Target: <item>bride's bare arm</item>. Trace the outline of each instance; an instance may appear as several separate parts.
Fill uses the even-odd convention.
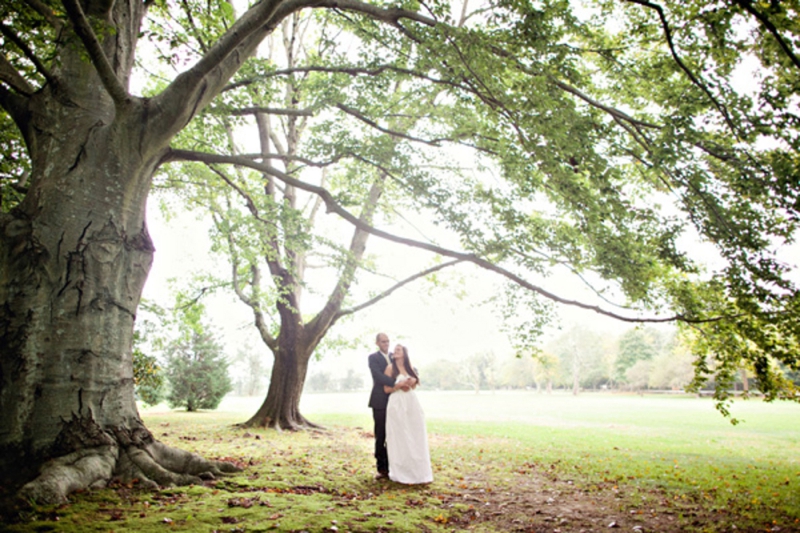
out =
[[[384,393],[390,394],[398,390],[402,390],[407,391],[412,387],[416,386],[416,381],[412,378],[406,378],[399,381],[392,387],[384,386]],[[392,375],[393,364],[391,364],[386,367],[385,373],[388,377]]]

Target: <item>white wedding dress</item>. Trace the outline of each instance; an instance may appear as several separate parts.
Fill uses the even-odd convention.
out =
[[[386,443],[389,461],[389,478],[393,481],[406,484],[412,484],[431,483],[433,479],[424,415],[419,401],[413,389],[408,391],[397,390],[391,394],[388,401],[386,419]],[[402,373],[396,380],[407,379]]]

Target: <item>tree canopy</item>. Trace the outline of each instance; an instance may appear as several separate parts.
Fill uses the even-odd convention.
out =
[[[73,467],[83,474],[49,491],[57,501],[65,491],[108,476],[123,449],[130,477],[147,478],[135,448],[151,450],[148,461],[170,465],[135,412],[131,356],[133,322],[154,249],[146,228],[145,205],[156,171],[182,161],[255,170],[265,185],[306,192],[360,232],[480,266],[509,280],[509,298],[535,313],[550,303],[582,307],[629,322],[679,321],[693,341],[698,385],[713,374],[721,401],[740,366],[751,366],[767,398],[799,398],[780,368],[799,370],[800,297],[780,252],[796,235],[800,200],[798,115],[800,13],[797,2],[597,0],[498,1],[454,6],[448,2],[328,0],[264,0],[241,6],[223,1],[13,0],[0,5],[0,135],[3,139],[0,166],[0,403],[2,471],[24,478],[56,450],[66,454],[88,445],[71,432],[93,429],[103,468]],[[316,139],[297,152],[217,153],[222,129],[206,128],[211,112],[257,106],[263,115],[308,114]],[[375,220],[352,213],[355,192],[368,190],[378,174],[400,208],[423,210],[459,237],[460,248],[389,233]],[[307,63],[292,66],[255,54],[263,40],[280,26],[295,23],[303,10],[318,18],[315,48]],[[547,286],[549,271],[566,267],[604,299],[602,304],[571,301]],[[289,79],[315,96],[304,109],[292,108],[292,93],[276,91],[275,79]],[[339,188],[304,174],[303,168],[329,168],[347,180]],[[136,64],[152,89],[146,96],[130,93],[130,84]],[[283,204],[263,216],[292,224],[293,211]],[[702,243],[715,250],[714,264],[704,268]],[[291,276],[298,265],[288,261],[271,276]],[[319,339],[286,334],[284,352],[295,338],[311,346]],[[306,369],[298,367],[290,387],[301,385]],[[181,131],[211,132],[208,138],[179,136]],[[528,320],[534,334],[542,320]]]
[[[461,236],[462,249],[456,250],[369,229],[370,233],[484,267],[508,278],[514,306],[531,305],[537,318],[524,327],[535,334],[544,324],[542,308],[551,302],[584,307],[631,322],[679,321],[695,341],[699,382],[715,373],[724,400],[725,385],[743,363],[753,364],[768,397],[794,397],[794,390],[771,361],[796,365],[797,293],[778,251],[794,239],[797,220],[797,131],[790,100],[796,92],[797,67],[791,37],[798,29],[790,20],[791,6],[630,2],[499,2],[487,10],[465,8],[461,21],[452,20],[449,4],[419,4],[415,22],[387,22],[370,14],[327,12],[318,17],[315,45],[326,54],[310,54],[307,63],[290,68],[266,61],[260,74],[242,70],[227,95],[247,87],[249,109],[287,113],[276,106],[290,101],[273,83],[282,76],[316,95],[300,112],[310,115],[311,140],[292,158],[291,169],[277,171],[270,163],[279,153],[247,158],[194,151],[173,151],[175,158],[269,169],[289,186],[321,196],[330,210],[365,228],[347,211],[359,186],[356,167],[379,169],[406,209],[433,212],[440,223]],[[546,276],[556,266],[566,266],[608,301],[608,306],[569,301],[547,287]],[[343,169],[345,181],[308,183],[297,180],[304,166]],[[707,267],[696,243],[713,244],[712,267]],[[467,153],[474,166],[458,161]],[[256,93],[262,107],[249,100]]]

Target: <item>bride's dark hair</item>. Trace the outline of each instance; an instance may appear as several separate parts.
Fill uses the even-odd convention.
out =
[[[406,369],[408,370],[409,376],[417,379],[417,384],[421,383],[416,372],[410,361],[407,348],[403,345],[399,345],[403,351]],[[396,364],[395,365],[393,361],[392,366],[392,378],[396,380],[399,374],[399,370]]]

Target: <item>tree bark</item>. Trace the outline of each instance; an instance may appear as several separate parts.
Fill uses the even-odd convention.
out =
[[[320,427],[305,418],[300,411],[299,405],[307,373],[308,363],[316,345],[310,347],[302,340],[303,328],[299,324],[294,328],[287,327],[283,323],[278,345],[274,353],[274,360],[268,392],[264,401],[256,413],[247,421],[241,425],[245,427],[266,427],[281,430],[295,430]]]
[[[75,34],[67,34],[53,73],[54,80],[26,100],[25,109],[18,109],[14,117],[24,134],[32,165],[28,192],[22,203],[9,214],[0,214],[0,477],[13,492],[20,487],[19,495],[38,503],[63,501],[70,491],[104,484],[115,476],[126,481],[137,479],[147,486],[194,482],[234,469],[233,465],[206,461],[200,457],[159,444],[144,426],[134,400],[132,357],[133,322],[155,250],[145,222],[145,207],[152,176],[167,145],[155,146],[143,139],[149,102],[132,98],[127,101],[112,100],[107,87],[90,61],[81,55],[81,45]],[[132,25],[107,34],[103,42],[107,56],[115,57],[118,81],[126,85],[133,59],[138,20],[143,15],[141,2],[116,2],[114,16],[123,21],[133,17]]]

